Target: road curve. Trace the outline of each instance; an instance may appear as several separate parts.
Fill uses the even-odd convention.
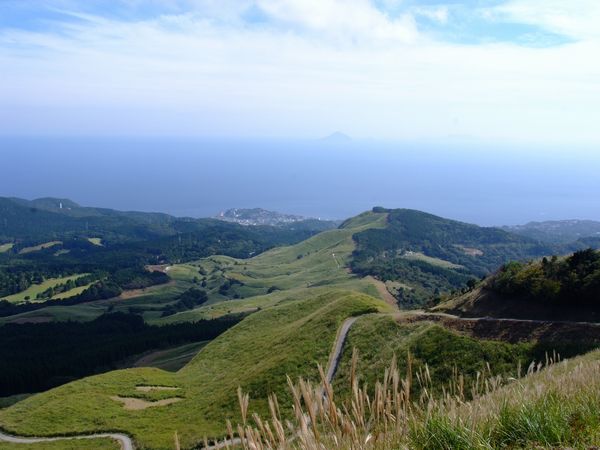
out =
[[[359,317],[352,317],[345,320],[339,328],[332,350],[329,357],[326,375],[327,382],[331,383],[339,365],[341,354],[349,331],[351,327],[358,318]],[[228,446],[240,445],[242,442],[240,438],[235,438],[232,440],[228,440],[211,445],[207,447],[203,447],[201,450],[219,450]],[[322,395],[324,395],[324,387],[322,390]]]
[[[95,434],[64,437],[26,437],[6,434],[0,431],[0,441],[18,444],[26,444],[67,440],[109,438],[115,440],[120,444],[122,450],[135,450],[133,443],[130,437],[124,434],[116,433],[101,433]],[[332,351],[329,358],[326,376],[327,381],[331,383],[339,365],[341,354],[349,331],[351,327],[357,319],[357,317],[353,317],[345,320],[342,324],[337,334]],[[233,445],[238,445],[242,442],[240,438],[234,438],[233,440],[229,440],[205,447],[203,450],[218,450]]]
[[[124,434],[118,433],[102,433],[63,437],[26,437],[6,434],[0,431],[0,441],[18,444],[27,444],[47,442],[52,442],[64,440],[94,439],[105,438],[109,438],[117,441],[120,445],[122,450],[134,450],[135,448],[130,437]]]
[[[352,317],[345,320],[342,324],[338,332],[335,343],[329,358],[327,370],[326,375],[327,382],[330,383],[332,382],[336,372],[339,365],[341,354],[349,331],[351,327],[357,319],[357,317]]]

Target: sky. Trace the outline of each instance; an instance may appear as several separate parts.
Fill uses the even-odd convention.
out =
[[[163,136],[261,138],[317,138],[339,130],[355,138],[392,140],[455,139],[592,147],[600,144],[600,0],[583,0],[121,0],[0,0],[0,136]]]

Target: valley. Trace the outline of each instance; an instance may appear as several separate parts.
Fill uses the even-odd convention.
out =
[[[444,393],[441,386],[459,372],[465,384],[475,382],[482,373],[505,380],[516,377],[534,361],[539,362],[560,353],[561,358],[572,358],[598,348],[600,328],[593,324],[549,320],[544,316],[499,315],[495,320],[492,305],[468,311],[460,300],[477,295],[492,278],[485,278],[510,260],[537,261],[557,248],[496,229],[486,229],[409,210],[374,209],[343,222],[338,228],[322,231],[291,245],[275,246],[256,255],[220,254],[218,250],[197,259],[193,256],[203,244],[176,237],[158,257],[143,258],[135,270],[118,265],[115,270],[101,272],[91,266],[91,253],[104,258],[113,251],[110,232],[103,232],[102,246],[89,242],[72,266],[90,267],[100,283],[120,283],[113,296],[85,299],[69,304],[46,301],[34,309],[4,314],[0,321],[0,330],[78,323],[115,327],[116,319],[129,323],[130,343],[141,337],[143,330],[160,327],[166,341],[149,348],[136,347],[102,367],[90,367],[89,377],[84,374],[0,409],[0,428],[9,434],[40,437],[102,434],[112,430],[129,436],[136,449],[171,449],[176,435],[181,448],[191,448],[228,435],[226,420],[239,424],[245,420],[238,407],[238,388],[249,395],[248,411],[264,416],[271,410],[269,395],[276,394],[281,417],[294,417],[294,400],[286,377],[295,383],[299,378],[319,381],[321,366],[339,401],[351,401],[354,378],[372,388],[394,358],[400,373],[428,371],[435,395]],[[47,253],[19,263],[51,270],[54,256]],[[230,321],[208,339],[197,338],[209,326],[217,326],[220,321]],[[142,249],[139,255],[146,255],[153,240],[125,245],[127,249]],[[236,237],[225,246],[214,234],[210,241],[234,250],[240,245]],[[186,330],[186,336],[174,342],[176,326]],[[5,258],[22,258],[16,246]],[[567,244],[560,248],[566,253],[579,244]],[[422,393],[414,386],[415,399]],[[155,276],[155,284],[145,282]]]

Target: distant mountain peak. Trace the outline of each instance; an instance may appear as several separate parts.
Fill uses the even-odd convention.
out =
[[[337,131],[321,139],[321,141],[325,142],[336,143],[344,143],[351,142],[352,138],[346,134],[343,133],[339,131]]]

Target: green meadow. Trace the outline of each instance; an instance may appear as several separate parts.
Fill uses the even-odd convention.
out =
[[[63,284],[70,280],[75,280],[88,274],[77,274],[60,278],[50,278],[43,281],[42,283],[33,285],[21,292],[5,297],[5,300],[15,303],[26,301],[36,302],[36,296],[50,288],[54,288],[58,285]],[[82,291],[81,287],[79,287],[57,295],[56,298],[67,298],[71,296],[76,295]]]
[[[286,375],[317,378],[317,363],[325,366],[339,326],[348,317],[376,311],[387,311],[389,307],[381,301],[363,294],[346,291],[330,291],[329,293],[301,300],[291,300],[255,313],[204,347],[192,361],[176,373],[151,368],[125,369],[83,379],[28,398],[0,412],[0,424],[9,431],[33,435],[84,433],[106,430],[117,430],[129,433],[134,437],[140,448],[170,449],[174,432],[178,432],[184,446],[189,446],[201,440],[205,434],[216,437],[225,434],[224,421],[228,417],[238,421],[236,387],[241,386],[251,397],[251,409],[263,413],[267,410],[266,396],[268,392],[276,392],[285,403],[290,399],[286,387]],[[132,411],[124,409],[123,405],[110,397],[139,398],[151,403],[166,398],[179,398],[177,402],[169,405]],[[177,391],[160,391],[140,392],[136,386],[177,386]]]
[[[118,442],[107,438],[102,438],[100,439],[83,439],[63,440],[52,442],[45,442],[29,444],[14,444],[0,441],[0,450],[119,450],[121,447]]]
[[[43,250],[58,245],[62,244],[62,241],[52,241],[44,243],[35,246],[27,247],[24,248],[19,251],[19,254],[25,254]]]
[[[101,246],[103,245],[102,240],[101,238],[95,237],[90,237],[86,239],[92,244],[97,246]]]

